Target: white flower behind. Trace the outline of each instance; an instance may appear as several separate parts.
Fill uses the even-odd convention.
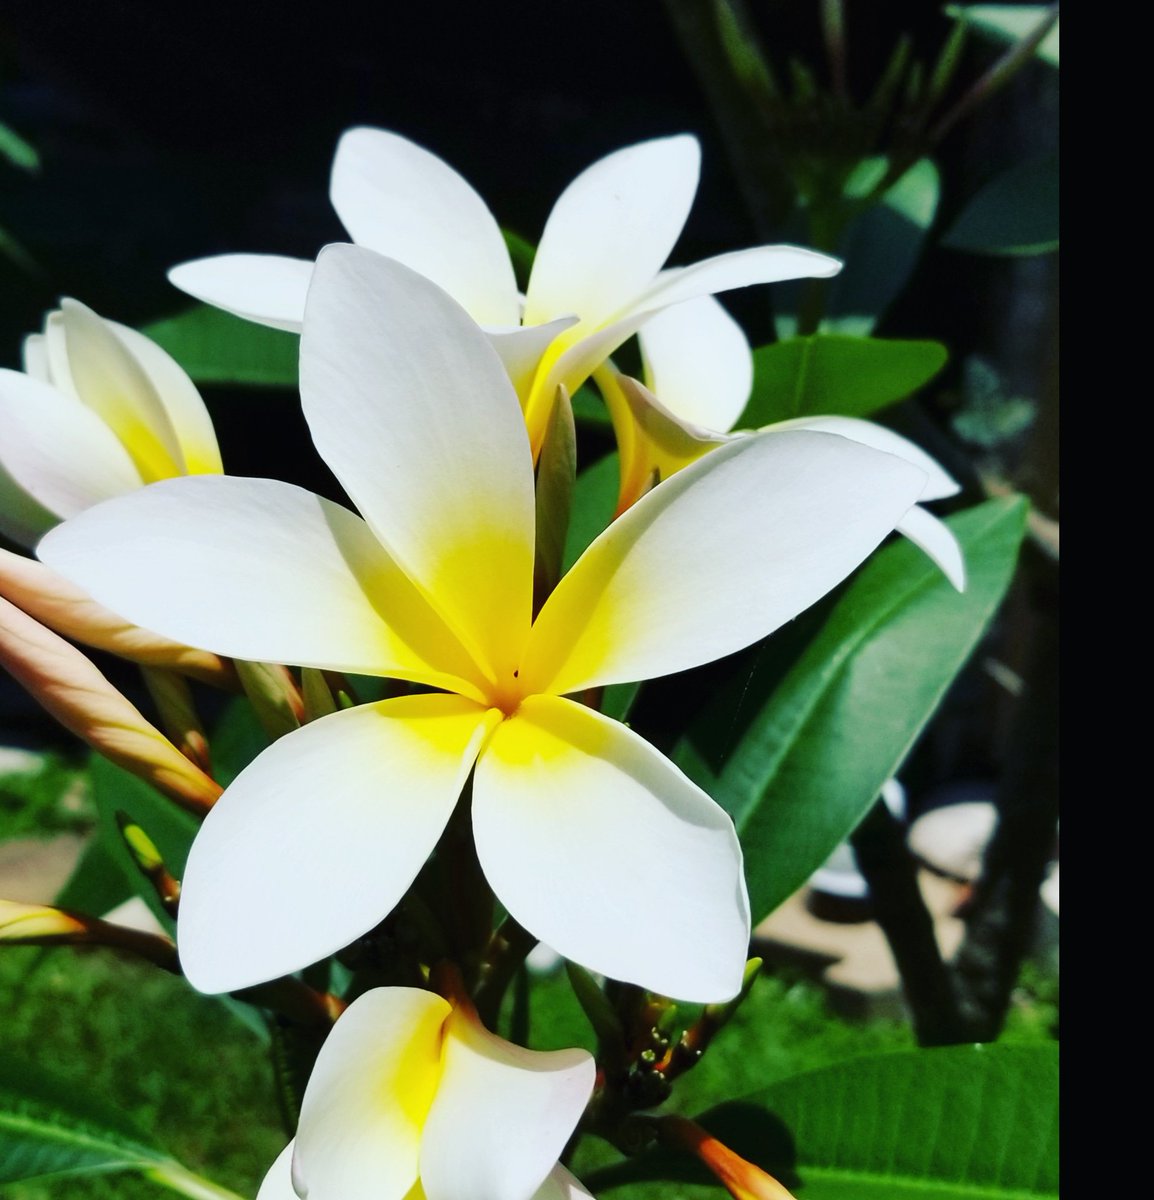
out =
[[[338,143],[329,196],[352,241],[404,263],[445,290],[488,330],[522,401],[534,454],[538,453],[558,384],[572,392],[626,339],[645,328],[652,315],[694,299],[709,318],[691,321],[686,337],[654,348],[669,375],[708,372],[712,389],[740,407],[748,396],[751,367],[748,343],[711,295],[747,285],[837,273],[841,263],[823,254],[790,245],[763,246],[727,253],[687,267],[664,268],[690,212],[700,173],[700,148],[694,136],[682,135],[652,140],[618,150],[588,167],[562,192],[545,224],[523,302],[498,223],[476,190],[440,158],[396,133],[362,126],[347,131]],[[171,282],[192,296],[246,318],[282,329],[301,330],[312,262],[273,255],[230,254],[183,263],[170,271]]]
[[[103,318],[76,300],[65,298],[60,309],[48,314],[43,331],[24,340],[24,372],[0,368],[0,533],[29,547],[50,527],[101,500],[133,490],[160,479],[189,474],[222,472],[221,459],[210,417],[197,390],[182,368],[162,349],[137,331]]]

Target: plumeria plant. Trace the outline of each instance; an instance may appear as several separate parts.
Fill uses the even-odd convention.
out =
[[[207,305],[183,320],[228,330],[225,346],[292,345],[293,376],[315,450],[340,488],[325,497],[287,480],[235,477],[190,374],[219,379],[229,367],[187,353],[180,317],[144,335],[67,298],[26,341],[23,369],[0,371],[0,640],[4,667],[99,757],[101,838],[57,905],[0,901],[0,942],[111,947],[153,963],[258,1024],[271,1042],[286,1119],[284,1147],[251,1194],[265,1200],[563,1200],[592,1195],[737,1197],[1048,1194],[1053,1058],[1039,1047],[922,1049],[778,1083],[710,1114],[692,1114],[691,1071],[727,1029],[760,975],[752,932],[864,818],[986,628],[1012,575],[1026,513],[1016,496],[934,514],[960,487],[928,452],[868,416],[915,390],[942,365],[933,344],[880,341],[812,345],[791,375],[789,338],[773,347],[777,409],[766,410],[765,359],[715,296],[732,289],[837,275],[841,260],[798,245],[763,245],[684,266],[667,266],[698,186],[699,144],[686,134],[626,146],[582,171],[552,207],[521,290],[497,216],[454,168],[397,132],[359,126],[338,141],[330,196],[349,238],[306,261],[256,253],[203,258],[174,267],[172,283]],[[0,1180],[124,1169],[201,1200],[234,1196],[31,1067],[1,1067],[0,1154]],[[566,1046],[533,1022],[531,956],[560,960],[587,1033]],[[144,930],[88,905],[100,864],[120,894],[143,897],[153,917]],[[140,665],[146,687],[138,705],[92,661],[103,653]],[[839,1135],[864,1088],[886,1113],[873,1134]],[[1042,1141],[1008,1165],[1001,1149],[1015,1122]],[[646,709],[648,680],[672,699],[673,718]],[[620,350],[635,337],[641,380],[622,371]],[[815,354],[828,382],[802,404]],[[889,1105],[918,1108],[907,1131]]]

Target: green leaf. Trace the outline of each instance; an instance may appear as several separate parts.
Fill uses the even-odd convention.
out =
[[[619,456],[614,451],[579,473],[574,486],[570,519],[563,558],[564,571],[568,571],[588,546],[612,521],[619,490]]]
[[[964,5],[950,4],[945,7],[946,14],[1001,43],[1011,44],[1019,41],[1037,29],[1051,6],[1042,4],[1002,5]],[[1042,41],[1035,52],[1037,56],[1055,67],[1059,67],[1059,24],[1057,23]]]
[[[84,1081],[61,1079],[32,1064],[20,1062],[6,1053],[0,1057],[0,1183],[40,1177],[126,1170],[142,1170],[173,1163],[172,1159],[149,1143],[149,1139],[118,1112],[93,1100]]]
[[[138,889],[135,880],[129,878],[121,863],[114,857],[107,841],[97,837],[89,843],[80,860],[54,901],[57,906],[99,916],[106,914],[134,895]]]
[[[502,234],[513,266],[518,287],[523,291],[527,289],[529,278],[531,274],[536,252],[536,248],[530,241],[510,229],[503,229]]]
[[[146,326],[141,331],[170,353],[196,382],[253,385],[296,389],[298,381],[299,336],[253,323],[206,305],[199,305],[181,314]]]
[[[753,917],[759,921],[795,891],[855,827],[877,796],[884,781],[895,773],[988,625],[1012,579],[1028,508],[1022,497],[989,500],[946,521],[964,548],[968,574],[967,592],[959,595],[922,551],[903,538],[872,556],[840,598],[820,631],[756,715],[709,789],[735,820],[744,849]],[[681,747],[676,757],[688,770],[693,748]]]
[[[998,175],[983,186],[972,198],[942,240],[943,245],[953,249],[998,256],[1022,256],[1043,254],[1057,249],[1059,244],[1058,159],[1056,155],[1021,164]]]
[[[735,1102],[722,1105],[697,1119],[717,1138],[788,1185],[803,1200],[1040,1200],[1058,1195],[1058,1049],[1056,1045],[977,1045],[918,1050],[863,1057],[787,1079]],[[634,1200],[670,1194],[641,1181],[672,1178],[692,1181],[677,1193],[680,1200],[715,1197],[718,1185],[688,1158],[660,1150],[589,1176],[585,1182],[597,1196],[626,1185],[619,1194]]]
[[[910,278],[920,256],[924,241],[937,209],[941,185],[937,169],[930,159],[922,159],[893,184],[881,199],[850,223],[836,253],[846,264],[841,273],[832,279],[823,331],[867,336]]]
[[[920,256],[924,241],[937,209],[940,190],[938,170],[930,159],[922,159],[907,171],[887,192],[848,223],[833,253],[845,263],[842,271],[828,281],[821,331],[861,336],[868,335],[910,278]],[[802,285],[782,284],[775,289],[775,302],[778,306],[777,333],[782,340],[793,337],[797,329],[796,313]],[[850,175],[850,188],[861,189],[871,175],[864,165]]]
[[[598,393],[587,384],[579,388],[571,400],[575,420],[582,424],[610,428],[612,423],[608,408]]]
[[[236,697],[228,704],[212,732],[211,743],[214,776],[221,785],[227,787],[246,766],[270,744],[270,739],[261,724],[251,704],[244,698]]]
[[[12,165],[30,172],[39,171],[40,159],[38,150],[6,124],[0,122],[0,156],[6,159]]]
[[[105,866],[119,871],[135,893],[141,896],[161,922],[171,930],[173,921],[164,910],[151,886],[136,867],[125,845],[116,819],[118,812],[126,812],[156,845],[168,870],[177,878],[181,877],[192,840],[199,826],[195,818],[155,791],[145,782],[98,755],[92,755],[89,768],[92,798],[99,814],[99,835],[107,852]]]
[[[862,418],[917,391],[943,367],[949,354],[944,346],[934,341],[888,340],[830,334],[818,334],[806,337],[795,337],[754,351],[755,376],[751,398],[735,428],[749,429],[796,417],[835,414]]]

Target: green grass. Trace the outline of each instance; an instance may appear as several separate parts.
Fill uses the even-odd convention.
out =
[[[48,837],[65,832],[84,832],[93,826],[95,816],[84,785],[84,774],[68,759],[56,754],[37,754],[27,770],[0,770],[0,840],[18,837]]]
[[[263,1173],[287,1139],[275,1106],[271,1068],[262,1042],[215,1000],[195,994],[182,980],[108,952],[9,946],[0,950],[0,1051],[37,1063],[76,1083],[86,1094],[106,1100],[155,1136],[157,1144],[197,1172],[246,1196],[254,1196]],[[173,1193],[127,1174],[10,1183],[2,1192],[6,1200],[151,1200]]]

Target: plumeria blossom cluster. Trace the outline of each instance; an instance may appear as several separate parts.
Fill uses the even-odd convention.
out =
[[[585,970],[665,996],[717,1005],[742,991],[751,926],[740,847],[731,818],[652,744],[597,709],[605,686],[680,673],[752,645],[826,595],[897,528],[919,541],[961,585],[961,563],[918,502],[949,494],[952,482],[917,448],[862,422],[811,421],[729,436],[749,383],[749,344],[711,295],[727,288],[838,269],[834,260],[794,247],[759,247],[684,268],[662,269],[691,204],[699,169],[696,141],[682,136],[630,147],[593,165],[563,193],[547,222],[525,297],[519,297],[498,225],[476,193],[441,160],[393,133],[357,128],[340,141],[331,197],[354,242],[324,248],[314,264],[252,254],[204,260],[174,270],[179,287],[248,318],[300,332],[300,397],[315,446],[357,511],[282,481],[226,476],[196,388],[158,347],[69,300],[28,346],[26,373],[0,372],[0,419],[17,433],[0,454],[9,535],[37,544],[42,591],[65,590],[93,632],[104,621],[215,664],[281,664],[321,679],[364,675],[395,681],[387,698],[329,710],[274,741],[219,795],[203,792],[201,825],[180,883],[177,946],[182,972],[206,993],[270,987],[361,942],[420,890],[427,863],[461,841],[511,922]],[[270,1169],[260,1199],[555,1200],[589,1194],[557,1163],[595,1088],[595,1065],[584,1051],[529,1052],[486,1030],[456,969],[427,961],[409,984],[368,989],[335,1021],[304,1094],[297,1137]],[[553,588],[540,589],[543,490],[537,469],[559,403],[592,374],[610,405],[623,459],[621,512]],[[607,356],[639,330],[651,389],[613,373]],[[685,417],[674,413],[688,383],[715,396]]]

